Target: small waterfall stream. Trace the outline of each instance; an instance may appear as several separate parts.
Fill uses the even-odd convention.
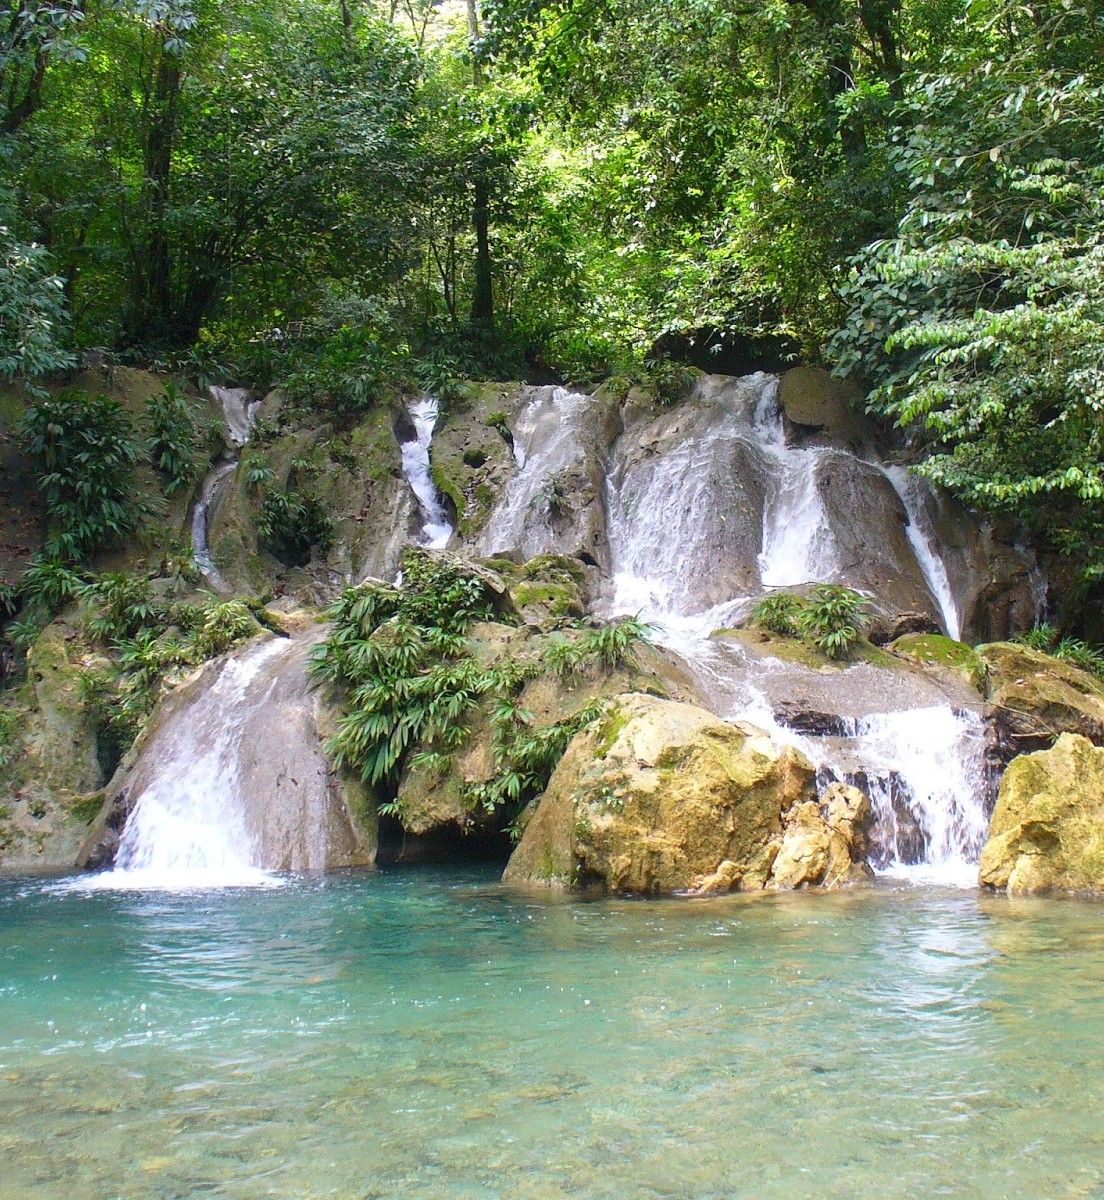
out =
[[[228,595],[232,590],[220,573],[210,553],[208,533],[210,517],[216,507],[223,488],[239,462],[239,452],[227,452],[210,470],[202,483],[192,512],[191,525],[193,560],[203,577],[215,592]],[[212,385],[208,391],[221,407],[231,443],[238,450],[248,442],[259,401],[252,400],[247,389],[223,387]]]
[[[403,470],[425,518],[422,530],[422,544],[428,548],[444,549],[448,544],[455,530],[441,501],[432,476],[430,450],[433,434],[439,415],[439,404],[434,398],[426,396],[411,403],[407,408],[416,433],[414,438],[401,444],[401,453]]]

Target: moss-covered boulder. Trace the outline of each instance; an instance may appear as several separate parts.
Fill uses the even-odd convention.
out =
[[[1072,665],[1018,643],[1000,642],[979,647],[977,652],[987,674],[986,685],[1002,758],[1008,763],[1020,754],[1047,748],[1064,732],[1079,734],[1098,745],[1104,745],[1104,684],[1095,676]]]
[[[778,746],[763,732],[747,724],[725,722],[694,705],[637,694],[616,696],[601,719],[576,736],[534,808],[503,878],[509,884],[655,894],[798,886],[823,882],[834,860],[840,874],[849,874],[832,854],[831,836],[815,794],[813,765],[795,748]],[[837,814],[840,834],[845,825]]]
[[[97,753],[96,724],[80,683],[85,648],[67,623],[57,621],[46,628],[28,654],[26,682],[18,692],[8,695],[0,713],[0,868],[8,870],[55,869],[72,865],[97,804],[97,791],[104,781]]]
[[[922,666],[937,674],[945,674],[976,687],[984,687],[987,668],[973,647],[940,634],[928,632],[914,632],[899,636],[889,643],[886,648],[909,662]]]
[[[991,823],[989,839],[981,855],[978,878],[982,885],[1020,893],[1059,890],[1104,892],[1104,751],[1082,736],[1062,734],[1051,749],[1016,757],[1004,774]]]

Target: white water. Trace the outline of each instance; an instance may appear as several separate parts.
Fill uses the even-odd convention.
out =
[[[90,889],[156,889],[175,890],[210,887],[279,885],[279,879],[258,867],[258,849],[249,828],[242,788],[240,747],[245,709],[263,703],[264,697],[253,694],[251,687],[264,667],[289,652],[293,642],[273,638],[223,662],[214,681],[190,704],[187,721],[170,722],[155,735],[161,738],[156,774],[139,795],[124,827],[114,870],[75,880],[73,886]]]
[[[961,621],[944,562],[938,552],[936,534],[927,515],[924,502],[928,497],[928,489],[923,480],[898,464],[883,468],[904,506],[909,518],[906,534],[932,595],[939,607],[945,631],[949,637],[959,641],[961,634]]]
[[[204,479],[192,512],[191,527],[193,561],[205,580],[217,593],[228,594],[233,590],[222,577],[210,554],[208,532],[211,513],[216,506],[224,484],[237,465],[240,456],[235,452],[215,465]],[[220,404],[231,444],[239,449],[249,441],[259,401],[251,400],[249,390],[241,388],[228,388],[212,385],[209,389],[210,396]]]
[[[254,417],[259,401],[251,400],[248,389],[240,388],[227,388],[213,385],[209,388],[210,396],[220,404],[229,433],[231,441],[239,447],[245,445],[251,434]]]
[[[433,432],[439,415],[438,401],[430,397],[424,397],[409,404],[408,411],[415,428],[415,438],[402,444],[401,451],[403,470],[425,518],[422,530],[422,544],[429,548],[442,549],[448,545],[454,530],[434,484],[431,471],[430,450]]]
[[[513,451],[517,470],[509,480],[477,544],[476,550],[479,555],[492,556],[507,551],[519,551],[525,559],[549,551],[554,546],[554,533],[541,505],[541,499],[564,472],[585,462],[586,452],[583,417],[593,402],[590,397],[561,387],[537,388],[512,425]]]
[[[843,721],[848,737],[826,738],[803,735],[780,724],[762,688],[772,672],[801,691],[802,668],[763,657],[750,658],[738,644],[720,643],[709,634],[742,618],[765,589],[832,580],[840,565],[836,542],[817,484],[817,469],[826,455],[844,455],[836,449],[786,447],[775,381],[763,375],[744,380],[755,394],[736,393],[700,436],[680,443],[660,459],[647,459],[647,468],[612,473],[607,487],[608,533],[614,574],[604,609],[609,617],[635,612],[653,625],[655,639],[685,660],[714,709],[724,717],[758,724],[780,740],[800,747],[817,766],[822,779],[852,779],[870,795],[881,844],[876,866],[886,875],[949,886],[976,886],[976,862],[987,831],[985,751],[980,715],[944,704],[908,707],[909,697],[899,696],[900,706]],[[716,575],[716,551],[702,536],[720,494],[715,464],[731,460],[736,447],[750,438],[769,466],[769,481],[762,516],[762,550],[759,555],[760,586],[708,604],[701,598],[706,582]],[[890,475],[910,515],[909,541],[952,637],[959,634],[958,616],[932,531],[921,514],[920,495]],[[841,695],[862,688],[858,668],[837,675]],[[739,528],[731,500],[726,515]]]
[[[819,491],[818,476],[821,461],[838,452],[821,447],[792,448],[786,442],[783,420],[777,399],[778,382],[774,381],[764,387],[755,415],[755,426],[760,446],[771,464],[771,480],[763,521],[762,549],[759,558],[760,579],[764,588],[781,588],[831,580],[839,570],[839,552],[828,514]]]

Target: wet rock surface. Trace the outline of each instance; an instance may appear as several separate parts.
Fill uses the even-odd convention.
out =
[[[979,881],[985,886],[1023,893],[1063,890],[1104,892],[1104,750],[1084,737],[1069,733],[1061,735],[1051,749],[1019,756],[1012,761],[1004,775],[992,819],[989,839],[980,858]]]
[[[1015,643],[995,643],[977,648],[977,653],[987,670],[987,692],[1002,759],[1006,764],[1020,754],[1048,748],[1063,732],[1079,734],[1097,745],[1104,745],[1104,684],[1091,674],[1046,654]]]
[[[520,842],[503,876],[507,884],[654,894],[682,893],[709,894],[724,890],[786,889],[828,881],[851,880],[852,848],[870,813],[855,789],[832,796],[823,813],[814,791],[814,767],[797,749],[778,745],[754,726],[721,721],[698,706],[629,693],[612,700],[602,718],[577,735],[558,766],[544,795],[535,802]]]

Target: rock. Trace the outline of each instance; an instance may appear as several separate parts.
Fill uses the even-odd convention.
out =
[[[469,799],[472,789],[493,780],[501,769],[496,757],[497,735],[492,721],[493,705],[487,700],[466,719],[467,738],[457,750],[428,762],[410,755],[401,775],[396,801],[398,818],[407,833],[419,837],[450,826],[468,836],[500,821],[499,815],[486,813]],[[633,690],[666,693],[682,689],[686,683],[657,647],[642,646],[636,666],[608,669],[592,664],[577,675],[562,677],[548,671],[525,681],[517,700],[521,709],[531,713],[537,726],[544,727],[563,721],[593,700]],[[467,646],[474,659],[482,666],[513,664],[523,668],[538,663],[551,641],[548,634],[533,626],[513,626],[492,622],[474,624],[468,631]],[[557,639],[570,642],[578,638],[582,631],[569,629],[555,635]]]
[[[986,844],[979,863],[979,881],[983,885],[1015,892],[1038,892],[1051,890],[1104,891],[1104,751],[1082,736],[1063,733],[1051,749],[1015,757],[1003,777]]]
[[[1005,642],[980,646],[976,652],[989,673],[986,684],[1001,756],[1006,763],[1022,753],[1048,748],[1062,732],[1076,733],[1099,745],[1104,745],[1104,685],[1094,676],[1070,664],[1019,644]]]
[[[97,753],[96,721],[81,685],[81,672],[87,664],[81,656],[82,644],[73,629],[60,618],[45,628],[27,657],[27,680],[17,695],[9,697],[1,713],[6,754],[0,755],[0,867],[7,870],[57,869],[72,865],[95,807],[95,794],[104,779]]]
[[[774,706],[775,720],[786,727],[804,735],[822,737],[845,737],[851,735],[853,722],[838,714],[809,708],[797,701],[784,701]]]
[[[874,426],[861,412],[862,392],[853,385],[832,376],[828,371],[818,367],[799,366],[785,372],[779,384],[779,402],[789,422],[806,430],[815,431],[840,448],[861,451],[873,441]]]
[[[823,883],[827,886],[872,879],[873,873],[867,862],[869,850],[869,835],[873,814],[869,798],[859,788],[838,782],[829,785],[821,797],[822,812],[829,831],[828,864]]]
[[[774,887],[784,890],[794,889],[804,885],[818,883],[824,878],[828,865],[829,836],[827,827],[815,799],[796,805],[788,816],[780,847],[772,865],[771,882]]]
[[[504,875],[505,883],[559,888],[598,887],[607,891],[652,894],[714,890],[725,880],[744,889],[764,887],[782,843],[783,815],[796,805],[815,804],[813,766],[797,749],[775,745],[765,733],[749,725],[724,722],[698,706],[637,694],[624,694],[612,700],[603,718],[575,736],[532,815]],[[787,886],[796,869],[776,886]],[[791,857],[800,857],[794,842]]]

